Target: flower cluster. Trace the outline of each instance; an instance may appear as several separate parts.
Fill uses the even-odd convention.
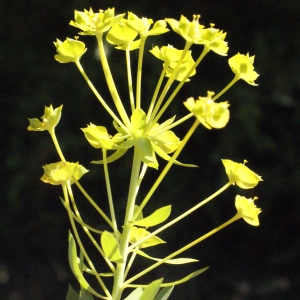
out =
[[[140,250],[165,243],[157,234],[178,222],[214,198],[232,185],[245,189],[252,189],[263,179],[244,164],[227,159],[222,160],[229,181],[224,186],[171,221],[167,220],[171,214],[171,205],[160,207],[144,218],[142,211],[174,163],[183,167],[195,167],[195,165],[181,163],[176,159],[200,124],[209,130],[224,128],[230,120],[229,101],[215,102],[235,83],[241,79],[252,85],[258,85],[254,82],[259,76],[254,70],[254,56],[237,54],[227,60],[234,75],[234,79],[216,94],[210,90],[205,97],[189,97],[182,103],[188,111],[181,109],[185,115],[175,121],[175,116],[160,120],[184,84],[195,79],[196,68],[208,53],[226,56],[229,48],[225,40],[226,33],[216,28],[212,22],[208,28],[199,23],[200,15],[194,15],[191,21],[184,16],[177,20],[171,18],[155,21],[145,17],[139,17],[131,12],[115,15],[114,7],[96,12],[91,9],[76,12],[70,25],[80,30],[79,34],[83,36],[95,36],[97,41],[99,57],[112,101],[105,101],[92,83],[81,64],[81,58],[87,51],[85,44],[76,37],[54,42],[57,54],[53,57],[60,63],[74,63],[99,102],[112,118],[114,134],[109,134],[107,127],[91,123],[81,129],[88,143],[99,152],[101,160],[91,162],[103,165],[110,216],[108,216],[84,189],[78,180],[89,171],[77,162],[70,162],[65,159],[55,134],[55,129],[61,118],[62,107],[45,107],[43,117],[29,119],[28,131],[48,131],[60,158],[58,162],[43,165],[42,182],[62,186],[64,198],[62,202],[68,213],[74,236],[70,233],[69,238],[69,260],[71,268],[80,285],[80,296],[70,288],[66,299],[91,299],[95,296],[101,299],[122,299],[123,289],[137,287],[126,299],[161,299],[170,294],[168,289],[156,295],[161,286],[161,280],[156,280],[145,287],[132,282],[163,263],[180,264],[195,262],[195,258],[174,258],[224,227],[239,219],[243,219],[252,226],[258,226],[261,210],[253,203],[257,198],[247,198],[238,194],[235,199],[236,215],[231,219],[164,258],[154,258]],[[162,70],[152,97],[147,100],[148,92],[143,94],[143,59],[147,49],[146,38],[169,32],[167,25],[185,41],[184,49],[177,49],[171,45],[163,46],[152,45],[150,52],[162,65]],[[124,193],[126,201],[124,217],[117,219],[108,165],[125,155],[131,148],[134,152],[128,194]],[[113,78],[105,48],[105,41],[122,51],[125,56],[128,90],[127,97],[121,97]],[[81,216],[72,191],[74,182],[86,199],[106,222],[109,228],[101,231],[85,223]],[[80,226],[107,264],[110,270],[106,273],[96,269],[81,241]],[[157,155],[167,162],[143,200],[138,199],[140,187],[148,167],[158,169],[159,165]],[[131,268],[137,254],[156,263],[130,279]],[[195,121],[181,140],[172,129],[191,118]],[[93,289],[85,278],[84,272],[93,275],[102,288],[102,295]],[[208,268],[203,268],[179,280],[163,285],[168,288],[184,282],[198,275]],[[132,50],[137,50],[137,72],[132,77],[132,65],[131,60]],[[110,276],[115,279],[111,293],[106,286],[105,279]],[[202,50],[197,59],[190,49],[201,45]],[[147,228],[160,225],[166,223],[151,232]],[[77,245],[80,249],[80,256],[77,255]],[[136,77],[136,85],[132,79]]]
[[[229,106],[228,102],[223,102],[217,103],[212,100],[212,96],[214,95],[214,92],[208,91],[207,93],[207,97],[200,97],[195,102],[194,98],[188,98],[184,104],[188,110],[192,112],[201,124],[205,126],[208,130],[214,128],[219,129],[225,127],[229,120]]]

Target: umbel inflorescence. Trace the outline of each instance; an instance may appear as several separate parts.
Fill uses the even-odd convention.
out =
[[[242,189],[252,189],[263,179],[244,164],[227,159],[222,160],[228,180],[226,184],[204,200],[191,204],[191,208],[169,221],[171,205],[159,208],[147,216],[143,216],[143,210],[174,163],[183,168],[196,166],[178,161],[178,156],[197,128],[212,129],[224,129],[230,118],[230,114],[228,101],[216,101],[235,83],[241,79],[254,86],[258,75],[253,69],[254,56],[244,55],[239,53],[229,59],[228,63],[234,75],[230,83],[217,93],[210,91],[196,99],[192,97],[173,101],[183,85],[192,80],[198,66],[207,54],[211,52],[223,56],[227,56],[228,46],[225,40],[227,34],[211,25],[207,28],[199,23],[200,15],[194,15],[191,21],[182,15],[179,20],[168,18],[155,22],[151,19],[137,16],[131,12],[115,15],[114,8],[96,12],[91,9],[82,11],[75,11],[74,20],[69,24],[79,30],[79,36],[95,36],[97,41],[100,61],[112,99],[103,99],[83,69],[80,60],[87,50],[85,44],[77,37],[54,41],[56,51],[55,60],[61,63],[74,63],[102,106],[111,117],[116,132],[109,133],[104,124],[90,124],[81,129],[89,144],[100,151],[103,159],[91,161],[95,164],[103,165],[106,185],[106,195],[109,205],[109,212],[104,212],[101,207],[88,193],[79,182],[80,178],[89,171],[77,162],[70,162],[66,160],[61,150],[55,131],[61,117],[62,106],[55,108],[46,106],[42,118],[29,119],[29,131],[49,131],[60,160],[43,166],[44,174],[41,178],[43,182],[61,186],[63,194],[61,201],[68,214],[72,230],[69,234],[69,250],[68,255],[71,268],[79,283],[79,293],[69,286],[67,300],[91,299],[95,297],[100,299],[157,300],[168,298],[174,286],[182,283],[198,275],[208,268],[202,268],[171,283],[161,278],[145,284],[139,284],[139,278],[163,264],[178,264],[195,263],[196,259],[177,257],[182,253],[231,223],[241,218],[251,225],[255,226],[259,225],[258,215],[262,211],[253,203],[257,198],[250,199],[238,194],[235,199],[236,214],[223,224],[163,258],[153,257],[147,254],[144,249],[166,243],[157,235],[180,221],[213,199],[232,185],[236,185]],[[133,152],[131,175],[128,190],[123,191],[127,201],[125,215],[115,215],[115,206],[119,204],[114,200],[110,182],[113,177],[108,168],[110,163],[119,164],[122,171],[122,162],[119,158]],[[105,42],[114,45],[117,50],[123,51],[127,69],[123,72],[128,84],[128,97],[121,99],[118,88],[115,84],[105,50]],[[142,88],[142,73],[143,59],[145,55],[152,55],[162,66],[157,85],[152,95],[144,95]],[[74,184],[106,224],[106,230],[98,231],[93,224],[87,224],[77,207],[73,191]],[[171,29],[186,43],[182,50],[169,45],[154,45],[149,50],[146,45],[146,40],[152,36],[166,33]],[[155,182],[144,198],[140,198],[139,193],[148,168],[159,169],[159,158],[168,162],[163,170],[159,173]],[[107,265],[106,270],[97,270],[83,243],[79,228],[89,239]],[[131,274],[131,268],[137,255],[154,262],[151,266],[135,274]],[[185,115],[177,120],[173,117],[165,120],[164,114],[171,104],[182,106],[182,110]],[[184,137],[180,139],[173,130],[177,126],[190,119],[194,121]],[[137,53],[138,58],[135,83],[133,82],[131,58],[132,52]],[[203,48],[199,57],[192,57],[191,46]],[[92,276],[100,285],[90,284]],[[127,104],[123,101],[129,101],[130,109],[126,110]],[[126,288],[134,290],[123,293]]]

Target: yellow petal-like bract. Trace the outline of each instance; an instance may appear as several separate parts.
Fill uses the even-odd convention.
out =
[[[214,128],[219,129],[225,127],[229,120],[229,116],[230,114],[228,109],[229,105],[227,102],[223,102],[217,103],[212,100],[213,92],[208,91],[207,97],[199,97],[199,99],[195,101],[194,98],[188,98],[184,104],[188,110],[192,112],[202,125],[209,129]]]
[[[53,185],[57,185],[66,184],[68,180],[70,180],[72,184],[75,181],[72,179],[78,180],[86,173],[89,171],[86,169],[81,165],[77,163],[63,162],[56,162],[58,163],[53,163],[43,166],[44,171],[44,175],[41,178],[42,181]]]
[[[237,163],[227,159],[223,159],[222,162],[225,168],[226,173],[230,181],[234,184],[235,184],[241,188],[245,189],[249,189],[254,187],[259,183],[257,182],[262,181],[262,178],[251,170],[248,167],[241,163]]]
[[[248,83],[252,85],[257,85],[254,81],[258,78],[259,74],[257,74],[254,70],[253,63],[254,65],[254,56],[250,57],[248,52],[245,56],[239,53],[229,59],[228,62],[234,74]]]
[[[255,198],[253,199],[250,198],[248,199],[242,196],[237,195],[235,200],[235,204],[238,214],[249,224],[253,226],[257,226],[259,225],[259,221],[258,216],[261,212],[261,209],[256,207],[254,203]]]

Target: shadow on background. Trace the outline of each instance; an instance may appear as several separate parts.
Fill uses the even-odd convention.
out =
[[[3,0],[0,5],[1,23],[0,65],[1,69],[1,163],[0,246],[0,300],[41,300],[64,299],[69,283],[77,285],[67,263],[67,238],[69,226],[66,213],[60,202],[61,189],[43,184],[39,179],[42,174],[41,166],[58,160],[48,134],[27,131],[28,118],[41,116],[45,105],[51,104],[55,107],[64,104],[62,119],[57,131],[65,156],[71,161],[78,161],[91,170],[81,181],[94,198],[107,210],[105,193],[100,191],[105,191],[101,167],[88,164],[91,159],[98,159],[98,153],[88,145],[80,129],[90,122],[112,128],[106,113],[100,107],[73,64],[62,65],[53,60],[55,50],[52,41],[76,35],[78,31],[67,24],[73,17],[73,11],[91,7],[96,10],[115,6],[117,14],[128,11],[156,20],[168,17],[179,19],[180,13],[191,18],[192,14],[201,14],[201,22],[208,27],[211,22],[228,33],[229,58],[238,52],[255,54],[255,69],[260,75],[258,88],[239,82],[219,100],[230,101],[231,119],[227,127],[220,131],[208,131],[203,128],[199,129],[182,155],[181,161],[198,164],[200,169],[187,170],[175,166],[146,209],[148,213],[165,204],[173,203],[172,216],[176,216],[213,192],[227,181],[221,162],[221,157],[238,161],[249,160],[248,166],[262,176],[264,180],[255,190],[243,191],[234,187],[175,228],[160,235],[169,244],[161,246],[159,256],[169,253],[229,219],[235,212],[233,198],[238,193],[250,197],[259,196],[258,206],[262,208],[261,224],[257,229],[240,221],[187,252],[186,256],[199,259],[197,266],[171,267],[163,267],[152,273],[146,280],[161,276],[167,281],[175,280],[198,268],[210,266],[208,271],[182,286],[176,287],[172,299],[255,300],[297,299],[300,293],[299,249],[299,202],[300,161],[298,153],[300,118],[299,95],[300,91],[299,26],[300,2],[295,0],[285,1],[243,1],[233,0],[223,1],[221,6],[217,0],[155,1],[67,1],[7,1]],[[178,105],[169,113],[179,117],[186,113],[181,103],[191,96],[196,97],[206,95],[206,90],[220,91],[233,77],[226,58],[209,53],[197,73],[177,97]],[[96,46],[94,37],[83,37],[89,50],[81,62],[105,99],[110,99],[104,86],[102,71],[95,55]],[[124,158],[111,166],[114,177],[115,198],[119,204],[118,211],[123,212],[130,165],[129,159]],[[143,102],[148,102],[162,66],[149,55],[144,66]],[[124,73],[122,53],[112,49],[109,57],[118,87],[122,90]],[[172,32],[162,36],[149,38],[147,46],[172,44],[181,49],[184,41]],[[86,215],[87,221],[103,229],[104,223],[85,207],[83,198],[79,195],[77,199]],[[182,138],[190,124],[174,131]],[[150,184],[156,177],[158,172],[151,169],[148,176]],[[193,47],[193,55],[197,56],[201,48]],[[148,192],[147,184],[142,193]]]

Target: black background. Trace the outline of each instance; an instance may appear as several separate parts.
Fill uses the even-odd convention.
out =
[[[221,159],[228,158],[237,161],[249,160],[248,166],[265,179],[253,190],[247,191],[234,187],[195,213],[187,220],[160,235],[168,244],[149,250],[149,254],[162,257],[224,222],[234,214],[234,196],[238,193],[248,197],[259,196],[258,206],[262,208],[259,227],[252,227],[240,220],[187,252],[185,256],[200,259],[197,264],[177,268],[170,266],[153,271],[145,280],[164,277],[165,281],[176,280],[199,268],[210,266],[209,270],[186,284],[176,287],[171,299],[245,300],[260,299],[297,299],[300,291],[299,252],[300,248],[299,199],[300,164],[298,152],[300,119],[299,95],[300,91],[299,24],[300,2],[295,0],[285,1],[258,0],[194,1],[57,1],[10,1],[2,0],[0,6],[0,70],[1,94],[0,98],[1,171],[0,230],[0,299],[7,300],[31,299],[36,300],[65,299],[68,284],[78,287],[67,263],[68,218],[60,202],[61,188],[43,184],[39,179],[42,174],[41,166],[58,160],[48,134],[27,131],[28,119],[41,116],[45,105],[53,104],[54,108],[64,103],[62,119],[56,132],[68,161],[79,161],[91,171],[82,179],[82,183],[103,208],[107,209],[102,167],[88,164],[100,154],[89,146],[79,128],[91,122],[112,128],[111,122],[85,83],[74,64],[59,64],[53,59],[55,49],[52,43],[56,38],[63,39],[77,35],[77,29],[68,26],[75,10],[115,7],[118,14],[127,11],[156,20],[168,17],[179,19],[181,14],[191,18],[193,14],[201,14],[201,23],[208,27],[211,22],[228,33],[226,39],[229,43],[229,58],[238,52],[255,54],[255,69],[260,75],[257,88],[240,81],[219,100],[230,101],[231,120],[225,129],[209,131],[200,127],[180,157],[180,161],[198,164],[199,169],[186,169],[175,166],[146,208],[145,215],[162,205],[173,204],[172,216],[174,217],[209,195],[227,182]],[[226,58],[209,53],[192,79],[176,98],[168,116],[183,116],[186,112],[181,103],[189,97],[205,96],[207,90],[220,91],[233,77]],[[131,154],[111,166],[115,201],[118,203],[117,212],[121,213],[124,209]],[[85,69],[105,99],[110,99],[105,86],[99,61],[95,59],[95,37],[84,37],[88,50],[82,60]],[[143,71],[144,76],[142,104],[148,102],[162,66],[148,54]],[[121,91],[124,84],[123,53],[110,48],[109,59],[117,85]],[[181,49],[185,44],[182,38],[171,32],[165,35],[149,38],[146,49],[169,44]],[[82,207],[86,220],[101,229],[104,223],[85,206],[83,196],[75,197]],[[150,170],[141,194],[145,193],[158,175],[158,171]],[[192,121],[174,131],[182,138]],[[202,47],[193,47],[193,56],[197,57]],[[123,88],[122,98],[127,99],[127,95]],[[160,161],[160,171],[165,163]]]

